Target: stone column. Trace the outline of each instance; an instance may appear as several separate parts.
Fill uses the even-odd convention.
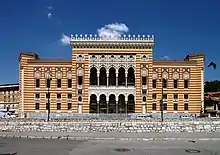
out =
[[[128,112],[127,101],[125,101],[125,112],[127,115]]]
[[[107,88],[109,84],[109,72],[106,73],[107,77]]]
[[[118,115],[118,101],[116,99],[116,112]]]
[[[116,87],[118,87],[118,71],[116,71]]]
[[[109,112],[109,103],[110,102],[106,101],[107,107],[107,115]]]
[[[99,101],[97,101],[97,112],[99,115]]]
[[[125,85],[127,88],[127,78],[128,72],[125,72]]]
[[[99,87],[99,77],[100,73],[98,71],[97,73],[97,84]]]

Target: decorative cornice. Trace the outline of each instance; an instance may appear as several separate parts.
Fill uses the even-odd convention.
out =
[[[78,35],[76,34],[75,36],[71,34],[71,38],[70,43],[73,49],[74,48],[98,48],[103,49],[101,48],[120,49],[152,49],[154,44],[154,35],[150,36],[151,35],[144,36],[146,35],[142,35],[142,38],[140,35],[134,36],[136,35],[123,35],[116,37],[113,38],[109,37],[100,37],[96,35],[89,35],[85,34],[84,36],[82,35]]]

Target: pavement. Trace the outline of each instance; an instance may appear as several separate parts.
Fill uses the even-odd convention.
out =
[[[0,132],[0,137],[7,138],[15,138],[36,139],[57,139],[64,140],[62,139],[75,140],[133,140],[138,141],[136,140],[147,141],[156,141],[181,140],[220,140],[220,133],[216,132],[211,133],[195,132],[187,132],[173,133],[169,132],[161,133],[136,133],[116,132],[73,132],[69,133],[65,132]]]
[[[38,139],[22,139],[4,138],[0,138],[0,155],[7,154],[9,155],[13,153],[17,155],[104,155],[135,155],[162,155],[160,154],[167,155],[184,155],[188,154],[211,155],[220,155],[219,141],[194,141],[196,142],[178,140],[166,141],[137,141],[133,140],[131,141],[113,140],[115,141],[109,140],[60,140]]]

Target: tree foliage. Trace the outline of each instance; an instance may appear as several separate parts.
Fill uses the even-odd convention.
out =
[[[216,80],[214,81],[207,81],[205,86],[204,87],[204,92],[216,92],[220,91],[220,81]]]

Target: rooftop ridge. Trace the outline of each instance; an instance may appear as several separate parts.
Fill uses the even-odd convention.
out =
[[[75,34],[76,35],[71,34],[70,41],[77,41],[75,40],[80,41],[154,41],[154,35],[129,35],[131,34],[127,35],[121,35],[114,37],[109,36],[105,36],[101,37],[96,34],[95,35],[89,34],[90,35],[84,34],[85,35],[79,34],[81,35]]]

